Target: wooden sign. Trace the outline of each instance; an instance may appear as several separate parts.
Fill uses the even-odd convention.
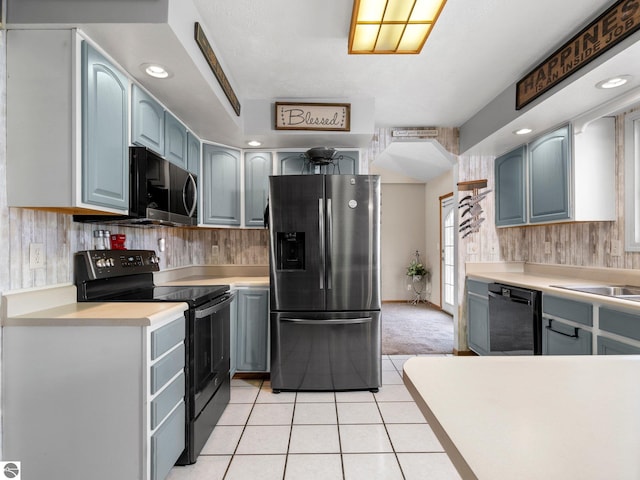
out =
[[[640,0],[619,0],[581,31],[530,72],[517,83],[516,96],[516,109],[519,110],[532,101],[633,33],[640,27]]]
[[[275,130],[313,130],[336,131],[350,131],[350,104],[314,103],[276,102],[275,107]]]
[[[207,62],[213,72],[221,87],[237,115],[240,116],[241,106],[214,52],[199,23],[195,22],[195,39]]]

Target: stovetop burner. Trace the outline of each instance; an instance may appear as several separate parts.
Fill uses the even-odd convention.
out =
[[[229,285],[194,286],[155,286],[153,282],[153,272],[159,271],[159,259],[153,250],[88,250],[75,253],[74,265],[75,281],[78,292],[78,301],[131,302],[187,302],[192,307],[199,306],[219,297],[229,290]]]

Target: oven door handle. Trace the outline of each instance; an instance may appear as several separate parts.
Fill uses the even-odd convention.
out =
[[[230,292],[230,293],[223,295],[222,299],[218,301],[212,305],[203,309],[196,309],[195,314],[196,319],[204,318],[221,309],[232,302],[235,297],[235,292]]]
[[[280,319],[284,322],[290,322],[299,324],[312,325],[333,325],[354,324],[371,323],[372,318],[370,317],[343,319],[322,320],[320,319],[311,319],[293,318],[283,317]]]

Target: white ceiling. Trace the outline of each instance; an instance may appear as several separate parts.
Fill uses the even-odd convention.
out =
[[[127,7],[125,2],[60,0],[7,0],[8,27],[13,13],[24,22],[46,23],[54,16],[56,22],[79,26],[120,65],[204,139],[242,148],[253,136],[262,140],[265,149],[323,146],[367,148],[376,127],[460,127],[463,152],[496,154],[525,139],[515,139],[510,130],[530,120],[535,128],[546,129],[570,119],[619,94],[594,90],[593,86],[601,73],[632,74],[635,78],[621,93],[640,86],[640,42],[615,60],[593,69],[597,61],[579,72],[548,96],[508,118],[485,123],[482,115],[502,98],[512,107],[515,97],[508,91],[522,77],[616,0],[449,0],[420,55],[350,55],[346,54],[353,0],[166,0]],[[272,105],[276,100],[351,101],[353,114],[364,128],[344,133],[311,133],[275,131],[272,126]],[[193,41],[193,21],[200,21],[243,108],[241,117],[236,116]],[[138,65],[153,61],[163,63],[175,72],[169,80],[155,80],[145,77]],[[464,131],[472,124],[487,131],[469,141]],[[164,19],[156,20],[158,10],[164,9]],[[113,10],[113,19],[104,19]],[[403,150],[402,157],[412,157]]]

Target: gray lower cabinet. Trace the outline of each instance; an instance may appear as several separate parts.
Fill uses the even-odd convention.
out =
[[[164,480],[185,446],[184,357],[185,319],[181,314],[176,318],[168,318],[157,327],[141,326],[55,326],[57,325],[3,327],[3,458],[20,460],[30,478],[56,478],[68,480],[102,480],[125,479]]]
[[[584,329],[555,319],[543,318],[542,325],[542,353],[545,355],[592,355],[592,334]]]
[[[266,372],[269,368],[268,356],[269,352],[269,288],[241,288],[237,290],[238,296],[236,334],[236,363],[237,371]]]
[[[230,378],[232,378],[237,370],[237,342],[238,334],[237,336],[238,326],[238,296],[236,295],[233,299],[230,305]]]
[[[601,307],[599,314],[599,327],[601,332],[607,332],[619,336],[617,340],[601,335],[597,337],[598,354],[640,354],[640,314],[614,309],[607,307]]]
[[[204,143],[202,161],[203,179],[201,183],[203,203],[203,223],[211,225],[236,226],[241,226],[240,193],[240,151],[233,149],[216,145]]]
[[[470,349],[480,355],[488,355],[490,350],[489,345],[489,317],[488,294],[488,283],[471,280],[467,280],[467,331],[468,335],[467,340]]]
[[[640,355],[640,346],[632,345],[603,336],[599,335],[597,338],[597,350],[598,355],[624,355],[629,354],[636,355]]]
[[[593,326],[593,304],[547,294],[543,294],[542,303],[542,353],[546,355],[592,355],[592,333],[581,326],[582,325],[589,327]]]
[[[273,167],[272,154],[268,152],[246,152],[244,159],[244,181],[245,211],[244,222],[245,226],[258,227],[264,227],[264,211],[267,203],[269,192],[269,177],[272,173]]]

